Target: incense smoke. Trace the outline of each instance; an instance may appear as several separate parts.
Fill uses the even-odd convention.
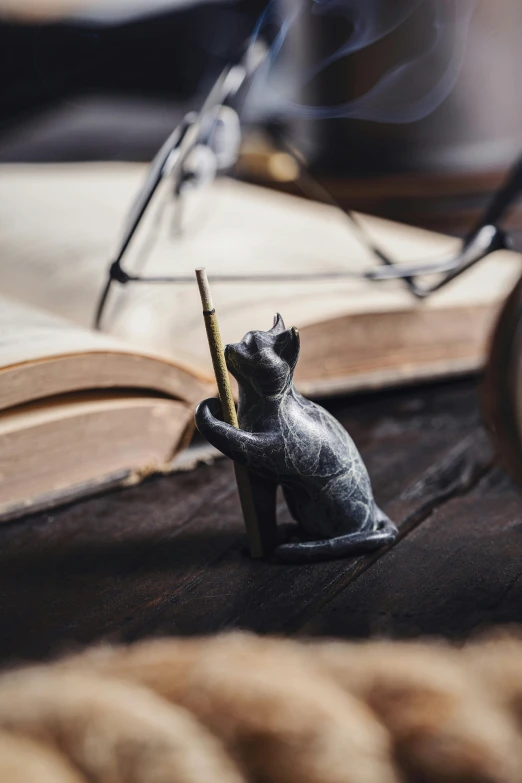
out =
[[[285,14],[281,14],[281,6],[272,0],[259,21],[253,36],[254,43],[269,24],[277,28],[267,59],[259,71],[253,85],[253,100],[268,96],[268,103],[274,114],[298,116],[310,119],[352,118],[390,123],[408,123],[422,119],[438,108],[453,90],[463,63],[470,24],[477,0],[296,0],[291,10]],[[352,30],[347,41],[315,66],[310,67],[293,86],[293,94],[299,94],[318,74],[337,61],[374,44],[399,28],[415,13],[427,14],[425,20],[430,39],[421,53],[388,69],[364,95],[338,105],[318,106],[300,104],[282,94],[279,87],[274,86],[272,78],[276,64],[284,52],[289,33],[304,14],[310,15],[309,24],[314,24],[313,15],[335,15],[349,21]]]

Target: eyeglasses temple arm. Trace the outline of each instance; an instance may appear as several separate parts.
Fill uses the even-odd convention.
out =
[[[504,183],[495,194],[491,202],[484,212],[475,228],[467,237],[466,244],[485,226],[490,225],[497,225],[522,190],[522,154],[510,171]]]
[[[357,232],[360,242],[384,265],[383,269],[391,269],[395,268],[395,263],[373,240],[367,233],[354,212],[341,206],[325,187],[309,172],[303,157],[293,144],[280,133],[273,131],[275,142],[295,160],[298,166],[299,176],[296,183],[305,195],[309,195],[314,199],[334,207],[344,214],[351,224],[353,229]],[[425,295],[417,285],[414,279],[402,274],[393,277],[399,277],[413,296],[421,298]]]
[[[99,330],[103,312],[112,283],[117,280],[123,283],[127,282],[128,276],[121,267],[121,261],[154,194],[161,181],[162,176],[161,171],[155,174],[154,180],[149,180],[146,188],[140,192],[139,198],[131,212],[131,221],[128,225],[114,261],[110,264],[107,279],[98,302],[94,322],[94,329]]]
[[[119,263],[130,243],[137,229],[150,202],[163,178],[167,163],[172,153],[180,147],[187,132],[193,123],[193,115],[187,115],[181,125],[177,127],[169,137],[157,154],[150,166],[147,178],[134,203],[130,210],[126,225],[126,229],[114,263]]]
[[[386,280],[411,276],[431,274],[446,274],[444,278],[432,286],[418,289],[422,297],[439,289],[478,261],[497,250],[509,247],[508,236],[497,225],[522,189],[522,155],[512,168],[502,186],[495,195],[474,229],[467,236],[461,253],[446,260],[424,265],[397,265],[393,267],[374,269],[367,274],[369,278],[375,280]]]
[[[443,280],[428,289],[419,289],[423,294],[436,290],[462,272],[488,255],[507,246],[507,238],[504,231],[493,225],[488,225],[480,228],[459,253],[441,260],[430,263],[405,265],[399,264],[389,267],[378,268],[370,270],[366,276],[373,280],[387,280],[406,277],[412,277],[436,274],[445,274]]]
[[[114,260],[110,265],[107,280],[98,301],[94,322],[94,329],[99,330],[105,304],[113,281],[117,280],[123,284],[130,278],[121,267],[121,261],[130,244],[143,217],[164,175],[165,168],[169,158],[175,149],[179,148],[188,130],[193,125],[193,115],[188,114],[181,123],[171,134],[157,154],[150,166],[147,178],[130,210],[123,237]]]
[[[504,230],[501,229],[496,226],[484,226],[482,230],[492,229],[490,240],[482,245],[479,242],[475,248],[470,245],[465,246],[459,263],[440,280],[434,284],[420,289],[423,298],[439,290],[468,269],[496,251],[508,248],[510,246],[509,239]],[[480,231],[476,234],[477,240],[480,236]],[[472,252],[467,254],[469,248]]]

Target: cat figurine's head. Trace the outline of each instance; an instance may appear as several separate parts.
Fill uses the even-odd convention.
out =
[[[299,356],[300,344],[298,330],[294,327],[287,330],[280,314],[275,314],[273,327],[268,331],[252,331],[247,333],[241,342],[225,346],[225,357],[228,368],[240,386],[250,386],[258,395],[267,396],[282,394],[292,383],[294,370]]]

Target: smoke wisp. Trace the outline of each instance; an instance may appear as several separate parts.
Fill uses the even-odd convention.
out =
[[[315,119],[350,118],[389,123],[408,123],[423,119],[440,106],[453,90],[463,63],[470,25],[477,0],[296,0],[289,12],[283,13],[280,4],[273,0],[259,21],[253,37],[254,42],[269,24],[277,29],[269,53],[254,82],[254,96],[264,94],[274,114]],[[369,47],[400,28],[414,13],[422,14],[429,41],[421,52],[386,70],[372,87],[364,95],[336,105],[320,106],[298,103],[293,96],[303,93],[309,83],[323,71],[337,61]],[[280,84],[274,84],[274,74],[279,60],[284,54],[289,34],[297,23],[312,25],[318,15],[337,16],[349,22],[351,31],[348,40],[318,63],[304,69],[297,84],[292,85],[292,96],[284,94]]]

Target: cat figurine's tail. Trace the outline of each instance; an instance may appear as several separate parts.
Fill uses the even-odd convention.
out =
[[[376,506],[375,527],[373,531],[356,532],[327,539],[305,541],[287,542],[276,547],[275,552],[277,558],[285,562],[301,563],[332,559],[345,556],[361,554],[383,547],[394,542],[398,534],[397,526]]]

